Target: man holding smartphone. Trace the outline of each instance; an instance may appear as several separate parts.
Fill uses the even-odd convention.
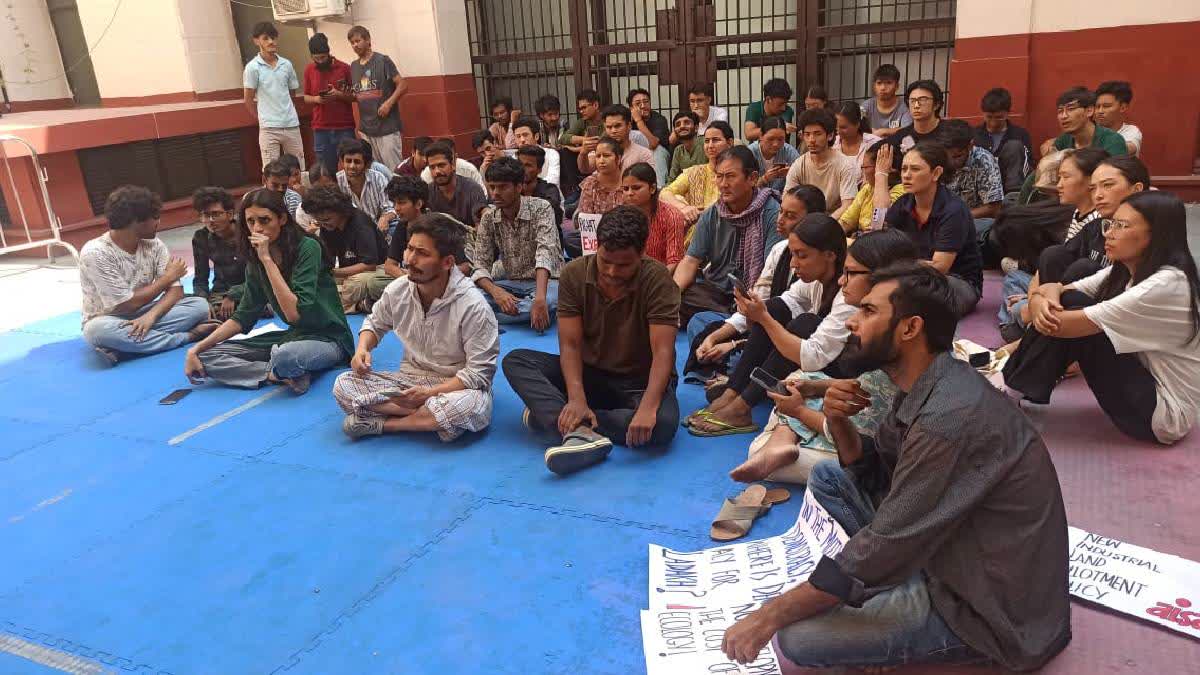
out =
[[[340,61],[331,55],[327,37],[321,33],[316,33],[308,40],[312,62],[306,66],[303,79],[304,101],[312,105],[312,126],[314,134],[314,150],[318,160],[330,171],[336,171],[338,167],[337,148],[341,140],[355,138],[355,125],[352,108],[354,97],[350,89],[351,70],[348,64]]]

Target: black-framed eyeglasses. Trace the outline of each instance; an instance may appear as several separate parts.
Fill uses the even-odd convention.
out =
[[[224,215],[227,216],[232,214],[233,210],[224,210],[220,211],[206,211],[200,213],[200,220],[205,221],[215,220]]]

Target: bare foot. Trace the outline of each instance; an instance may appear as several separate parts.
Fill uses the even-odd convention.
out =
[[[748,483],[766,479],[772,473],[795,462],[799,456],[798,448],[794,444],[773,446],[768,444],[742,464],[731,471],[730,476],[734,481]]]
[[[1081,370],[1078,361],[1070,365],[1065,372],[1062,379],[1065,379],[1077,376],[1081,374]]]
[[[711,402],[708,408],[712,413],[719,413],[724,408],[735,402],[739,397],[738,393],[730,389],[726,389],[718,398]]]
[[[221,320],[209,319],[198,324],[187,332],[191,342],[198,342],[206,337],[216,330],[222,323]]]

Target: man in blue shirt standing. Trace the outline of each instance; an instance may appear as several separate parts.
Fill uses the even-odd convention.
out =
[[[243,78],[244,90],[244,102],[247,109],[260,125],[259,142],[263,165],[275,160],[282,154],[291,154],[299,159],[302,171],[304,167],[304,150],[299,127],[299,118],[292,99],[292,92],[300,90],[300,82],[292,63],[286,58],[279,55],[277,46],[278,30],[271,22],[260,22],[253,27],[252,38],[260,52],[245,66]]]

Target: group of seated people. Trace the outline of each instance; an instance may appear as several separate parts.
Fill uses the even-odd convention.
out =
[[[564,130],[555,98],[540,98],[530,119],[503,99],[492,108],[493,125],[476,136],[480,168],[458,157],[451,142],[417,139],[412,155],[386,177],[359,140],[342,141],[336,174],[318,165],[302,180],[285,158],[264,168],[264,185],[237,199],[218,187],[196,191],[195,292],[186,298],[179,281],[188,271],[155,236],[162,204],[151,191],[127,185],[112,192],[105,209],[111,231],[87,244],[81,256],[84,338],[111,362],[188,345],[184,368],[187,377],[250,389],[274,383],[305,393],[315,373],[348,366],[332,384],[349,438],[424,430],[448,441],[491,424],[496,365],[524,405],[523,425],[546,443],[545,466],[561,476],[604,462],[614,447],[666,446],[681,426],[697,437],[758,434],[731,478],[804,483],[852,538],[841,553],[822,560],[810,580],[739,621],[726,632],[722,648],[730,659],[750,663],[771,638],[798,665],[890,665],[910,661],[989,662],[1020,671],[1042,666],[1070,641],[1065,511],[1053,465],[1042,439],[1013,399],[1044,405],[1071,368],[1078,368],[1116,429],[1135,439],[1169,445],[1189,433],[1200,407],[1200,278],[1187,243],[1185,207],[1177,197],[1154,189],[1135,142],[1123,116],[1132,94],[1123,82],[1066,92],[1059,100],[1060,135],[1034,171],[1029,135],[1005,120],[1011,98],[1000,88],[983,97],[984,125],[941,119],[942,90],[929,79],[910,83],[899,97],[900,72],[887,64],[875,71],[873,99],[835,106],[811,88],[798,116],[788,105],[792,87],[773,79],[748,113],[740,142],[706,86],[695,87],[669,126],[640,89],[624,105],[602,106],[594,91],[579,94],[579,117]],[[1000,330],[1009,352],[1000,389],[952,354],[957,326],[982,300],[986,265],[1004,271]],[[500,358],[501,325],[527,324],[538,333],[556,326],[559,354],[518,348]],[[397,371],[376,370],[371,353],[391,331],[405,348]],[[709,405],[683,415],[676,393],[680,376],[703,385]],[[558,185],[569,169],[582,177],[568,213]],[[270,314],[287,328],[235,340]],[[765,430],[754,424],[754,409],[766,400],[775,405]],[[689,345],[682,374],[676,371],[676,339],[682,329]],[[356,339],[345,316],[352,311],[367,314]],[[1098,113],[1105,95],[1119,103]]]

